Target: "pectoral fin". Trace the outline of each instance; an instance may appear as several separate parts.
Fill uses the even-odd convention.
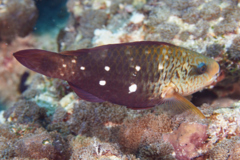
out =
[[[79,97],[84,100],[91,102],[103,102],[105,101],[101,99],[81,89],[76,86],[70,82],[67,83],[70,85],[70,86]]]
[[[166,107],[167,104],[167,107],[171,107],[171,111],[172,110],[177,113],[181,113],[185,111],[189,110],[194,114],[198,115],[200,118],[204,119],[205,117],[201,111],[193,104],[185,98],[179,94],[178,93],[174,93],[174,94],[163,100]]]

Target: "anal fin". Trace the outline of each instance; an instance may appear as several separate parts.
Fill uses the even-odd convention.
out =
[[[168,107],[172,110],[177,113],[181,113],[185,111],[189,110],[194,114],[198,115],[200,118],[204,119],[205,117],[201,111],[193,104],[185,98],[179,94],[177,93],[172,94],[174,95],[168,96],[170,98],[165,98],[163,101],[164,105]]]
[[[92,102],[103,102],[105,101],[101,99],[83,90],[79,88],[70,82],[67,83],[70,85],[70,86],[79,97],[84,100]]]

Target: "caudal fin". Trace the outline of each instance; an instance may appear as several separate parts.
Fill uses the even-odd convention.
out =
[[[45,51],[45,50],[30,49],[28,50],[22,50],[17,52],[13,54],[16,59],[23,65],[28,68],[34,71],[45,75],[50,77],[59,78],[57,77],[56,77],[54,71],[57,72],[58,62],[61,55],[54,52]]]

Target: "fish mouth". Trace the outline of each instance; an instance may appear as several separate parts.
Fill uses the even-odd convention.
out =
[[[219,72],[215,74],[207,83],[205,87],[202,88],[205,88],[211,86],[211,84],[214,84],[217,80],[217,78],[220,74],[220,72]]]

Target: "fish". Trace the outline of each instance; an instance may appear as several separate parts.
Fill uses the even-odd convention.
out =
[[[13,54],[16,59],[24,66],[34,71],[49,77],[61,79],[67,81],[70,86],[73,90],[81,99],[92,102],[102,102],[107,101],[116,104],[125,106],[132,109],[146,109],[163,104],[168,107],[182,112],[188,110],[197,115],[201,118],[205,118],[202,112],[193,104],[184,97],[198,91],[211,84],[217,77],[220,70],[219,65],[214,59],[210,58],[191,50],[168,43],[153,41],[138,41],[132,42],[116,44],[110,44],[91,48],[68,51],[64,51],[59,53],[44,50],[34,49],[20,50]]]

